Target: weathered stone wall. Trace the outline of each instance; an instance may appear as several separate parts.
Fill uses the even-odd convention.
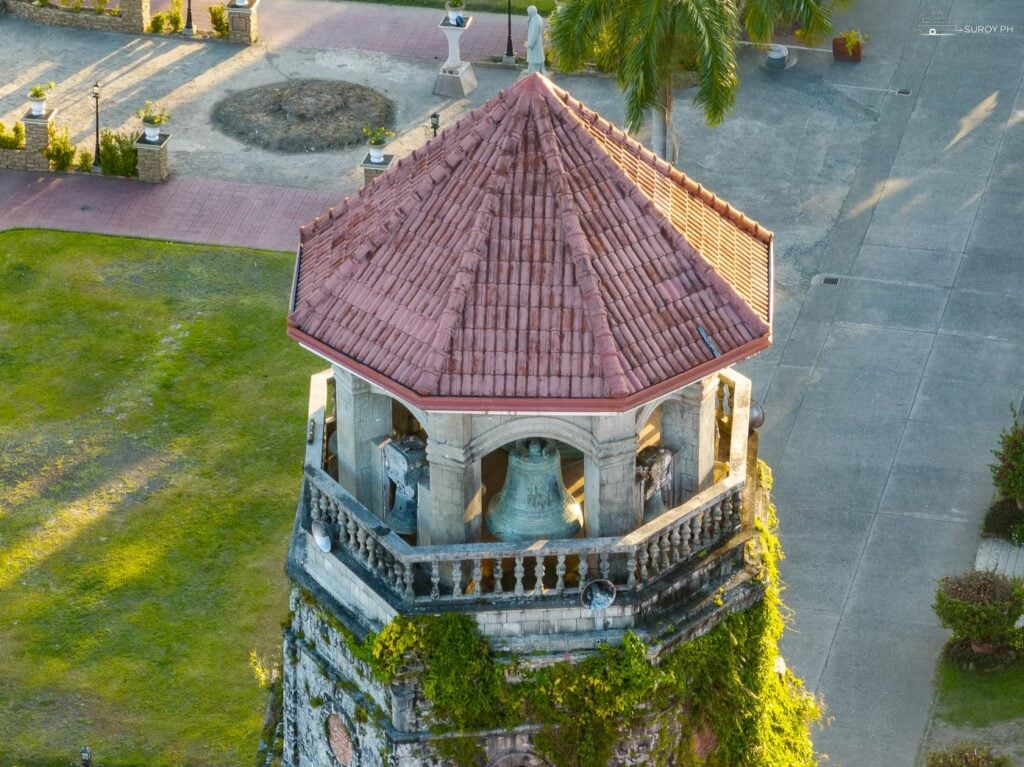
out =
[[[8,9],[16,15],[27,20],[51,26],[79,28],[111,32],[142,33],[148,23],[148,0],[134,0],[136,6],[140,1],[145,4],[145,21],[144,23],[142,9],[133,7],[130,0],[126,0],[119,17],[105,14],[97,14],[90,9],[85,9],[80,12],[74,12],[57,7],[43,6],[35,6],[25,0],[11,0],[7,5]]]
[[[48,159],[41,153],[47,148],[49,139],[48,127],[57,110],[49,110],[45,115],[38,117],[31,117],[27,115],[22,118],[25,130],[25,145],[23,149],[0,149],[0,168],[34,171],[45,171],[49,169]]]

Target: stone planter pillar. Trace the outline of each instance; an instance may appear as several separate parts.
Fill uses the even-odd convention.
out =
[[[232,0],[225,5],[227,14],[229,30],[228,40],[232,43],[243,45],[253,45],[257,40],[257,7],[260,0],[248,0],[242,5],[238,5]]]
[[[35,116],[29,111],[22,118],[25,130],[24,164],[22,169],[29,170],[44,171],[49,170],[49,162],[42,152],[47,148],[49,140],[49,130],[54,118],[57,113],[57,109],[46,109],[42,115]]]
[[[382,163],[376,163],[371,161],[369,153],[367,153],[359,166],[364,172],[364,187],[369,185],[373,180],[385,172],[393,163],[396,156],[392,154],[384,154]]]
[[[160,183],[165,182],[169,174],[168,163],[168,143],[171,136],[166,133],[160,133],[158,139],[150,142],[141,136],[134,144],[138,154],[138,176],[140,180],[150,183]]]
[[[442,67],[434,86],[433,94],[449,97],[460,98],[466,96],[476,88],[478,83],[471,64],[461,60],[459,38],[472,25],[472,17],[464,17],[464,25],[460,27],[451,23],[447,14],[438,26],[447,39],[448,47],[448,58]]]
[[[141,34],[147,31],[150,21],[150,0],[124,0],[120,6],[124,32]]]

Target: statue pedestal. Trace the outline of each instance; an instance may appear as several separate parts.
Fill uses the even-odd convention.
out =
[[[478,84],[471,63],[461,61],[459,45],[459,39],[472,22],[472,17],[464,17],[464,24],[460,26],[453,25],[446,15],[438,26],[444,34],[448,43],[448,58],[443,65],[435,83],[433,91],[435,95],[458,98],[466,96],[476,88]]]

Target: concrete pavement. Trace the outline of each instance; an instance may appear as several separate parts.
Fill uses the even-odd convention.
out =
[[[945,0],[938,5],[954,24],[1012,26],[1016,33],[928,36],[920,0],[862,0],[836,27],[861,29],[872,36],[862,65],[836,64],[826,52],[797,51],[797,65],[782,73],[765,73],[752,49],[741,50],[741,89],[736,109],[723,126],[709,130],[681,92],[675,117],[682,141],[679,167],[778,233],[776,347],[745,365],[769,414],[761,436],[762,455],[774,466],[789,602],[796,615],[782,645],[787,661],[827,703],[832,724],[816,735],[817,748],[842,767],[912,767],[929,714],[933,668],[945,635],[929,609],[937,577],[971,567],[978,541],[978,525],[992,492],[987,466],[997,433],[1024,394],[1024,270],[1018,246],[1024,234],[1024,95],[1024,8],[1012,0]],[[109,119],[127,121],[134,101],[157,97],[174,109],[172,167],[179,177],[159,190],[123,181],[70,177],[31,177],[0,172],[0,225],[50,225],[138,233],[130,205],[151,198],[162,221],[144,223],[144,230],[175,239],[189,220],[198,239],[291,248],[288,235],[314,208],[357,187],[360,149],[324,155],[274,155],[226,140],[209,125],[209,107],[230,90],[297,76],[338,77],[387,89],[399,105],[400,154],[423,142],[426,115],[440,107],[446,125],[511,81],[515,73],[478,68],[481,86],[471,99],[446,103],[428,95],[438,63],[352,49],[299,24],[292,38],[249,49],[36,28],[9,17],[0,22],[0,68],[15,73],[10,87],[0,89],[0,118],[9,119],[22,108],[25,85],[43,78],[61,81],[55,94],[83,142],[88,137],[91,103],[77,93],[98,74],[109,78]],[[562,77],[558,82],[614,121],[621,121],[621,101],[611,80]],[[314,0],[263,0],[268,13],[351,13],[355,5]],[[101,210],[89,201],[122,195]]]

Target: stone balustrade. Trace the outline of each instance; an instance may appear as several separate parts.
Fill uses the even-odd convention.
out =
[[[302,526],[309,532],[313,521],[324,525],[330,536],[333,554],[385,587],[399,604],[515,600],[578,600],[581,588],[596,577],[611,581],[621,594],[657,588],[657,582],[671,583],[668,573],[691,565],[740,531],[742,495],[747,473],[747,443],[750,395],[749,380],[726,372],[719,374],[719,420],[730,425],[721,434],[728,441],[719,448],[728,464],[728,472],[717,483],[624,536],[510,543],[506,542],[414,546],[392,531],[322,468],[325,455],[324,416],[329,372],[313,377],[307,452],[304,473]]]

